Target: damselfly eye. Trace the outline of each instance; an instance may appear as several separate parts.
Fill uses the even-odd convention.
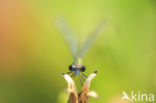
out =
[[[73,69],[72,65],[69,65],[69,70],[72,71],[73,71]]]
[[[83,73],[86,69],[87,68],[83,65],[81,68],[81,70]]]

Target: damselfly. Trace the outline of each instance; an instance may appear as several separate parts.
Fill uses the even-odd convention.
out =
[[[97,35],[102,30],[104,23],[102,22],[100,22],[93,32],[89,37],[84,43],[82,47],[81,46],[80,50],[78,50],[78,46],[77,43],[78,45],[76,38],[73,37],[73,34],[70,29],[66,21],[62,19],[57,19],[56,22],[58,28],[61,32],[61,36],[62,35],[64,39],[68,44],[71,52],[74,57],[74,60],[72,64],[70,65],[69,66],[69,72],[66,73],[71,74],[71,77],[74,78],[77,76],[81,79],[80,80],[81,84],[84,79],[84,82],[86,77],[87,79],[87,77],[84,73],[86,69],[85,65],[83,65],[82,60],[82,58],[90,47],[95,39]],[[77,52],[79,51],[79,53]]]

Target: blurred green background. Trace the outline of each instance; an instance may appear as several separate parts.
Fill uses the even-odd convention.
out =
[[[91,103],[119,103],[122,95],[122,91],[126,91],[130,95],[131,91],[145,93],[156,93],[156,0],[79,0],[77,1],[69,0],[6,0],[1,0],[0,3],[0,103],[67,103],[64,100],[64,92],[67,87],[67,85],[64,79],[60,74],[68,71],[68,65],[72,63],[73,58],[68,50],[68,48],[60,36],[60,33],[53,22],[57,17],[62,16],[67,20],[82,44],[93,30],[98,22],[104,19],[108,25],[105,28],[100,34],[94,44],[84,57],[82,62],[87,66],[86,74],[90,74],[95,70],[99,70],[99,74],[97,76],[92,82],[91,90],[95,90],[99,94],[100,98],[98,99],[91,99]]]

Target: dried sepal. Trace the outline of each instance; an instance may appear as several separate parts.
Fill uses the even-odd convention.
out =
[[[69,98],[68,103],[78,103],[78,97],[77,92],[76,85],[72,78],[67,74],[64,74],[63,72],[63,77],[64,77],[68,84],[67,93],[68,91]]]
[[[96,76],[97,72],[96,70],[94,73],[90,74],[86,80],[83,85],[80,93],[78,95],[77,92],[76,85],[73,79],[67,74],[63,74],[63,76],[67,82],[68,83],[68,87],[67,90],[69,95],[69,99],[68,103],[88,103],[89,101],[89,97],[91,96],[95,98],[98,98],[98,96],[96,92],[92,91],[90,91],[90,84],[92,79]]]
[[[90,84],[92,79],[96,76],[97,72],[96,70],[94,73],[90,74],[84,83],[82,87],[82,89],[79,95],[78,99],[78,103],[88,103],[89,102],[89,98],[92,94],[92,92],[90,96],[90,90],[89,92],[90,88]],[[95,92],[94,91],[94,93],[95,93]]]
[[[90,93],[89,91],[87,95],[94,98],[98,98],[99,97],[97,93],[94,91],[90,91]]]

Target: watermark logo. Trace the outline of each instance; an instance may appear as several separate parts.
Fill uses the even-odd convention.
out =
[[[122,99],[126,99],[133,102],[133,101],[142,102],[153,102],[154,100],[154,96],[155,98],[154,94],[150,93],[152,94],[143,93],[139,92],[135,93],[134,91],[131,91],[131,95],[129,97],[128,94],[124,91],[122,92],[123,96]]]

